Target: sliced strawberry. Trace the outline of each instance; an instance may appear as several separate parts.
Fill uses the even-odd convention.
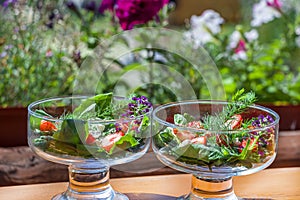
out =
[[[240,128],[241,125],[243,120],[241,115],[237,114],[238,115],[234,115],[225,123],[226,127],[228,127],[232,130],[234,130]]]
[[[188,131],[179,131],[179,130],[174,128],[173,131],[173,133],[177,136],[180,141],[189,140],[191,140],[196,137],[196,134],[193,133]]]
[[[200,136],[195,138],[194,138],[190,141],[194,144],[201,144],[206,145],[207,141],[207,138],[204,136]]]
[[[107,152],[111,152],[110,151],[114,144],[120,140],[122,136],[126,135],[121,131],[119,131],[119,132],[105,136],[102,140],[101,143],[102,148],[106,150]]]
[[[189,122],[187,125],[187,127],[198,129],[203,129],[204,128],[201,122],[199,121],[192,121],[193,122]]]
[[[87,139],[86,137],[85,143],[89,145],[94,144],[96,140],[94,136],[90,134],[88,134]]]
[[[40,131],[49,131],[47,132],[55,131],[57,130],[56,126],[51,122],[45,120],[41,120],[40,127]]]
[[[253,137],[251,140],[250,138],[250,143],[249,145],[251,149],[249,150],[256,151],[258,149],[258,145],[257,141],[254,145],[255,140]],[[246,140],[244,139],[241,144],[239,151],[239,152],[243,152],[241,151],[246,147],[247,143],[247,142],[249,139]]]

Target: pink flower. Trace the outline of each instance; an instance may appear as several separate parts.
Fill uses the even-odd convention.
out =
[[[246,42],[242,39],[240,39],[235,49],[234,50],[234,54],[232,58],[235,60],[245,60],[247,59],[247,55],[246,50],[247,52],[246,46]]]
[[[271,1],[267,0],[267,5],[274,8],[278,10],[280,10],[282,6],[282,2],[279,1],[281,0],[273,0]]]
[[[237,54],[243,51],[244,53],[246,50],[246,42],[242,39],[240,39],[237,46],[234,50],[235,53]]]
[[[154,18],[158,19],[157,13],[158,13],[161,8],[169,2],[169,0],[115,0],[104,0],[101,5],[99,9],[99,11],[103,13],[106,10],[114,10],[115,7],[115,12],[121,26],[122,30],[127,30],[131,29],[136,25],[147,23],[149,21],[154,19]]]

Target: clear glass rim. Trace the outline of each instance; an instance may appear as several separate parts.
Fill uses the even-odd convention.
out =
[[[40,119],[45,120],[56,122],[61,122],[65,120],[65,119],[61,118],[63,119],[53,117],[49,117],[42,115],[38,113],[33,110],[34,107],[44,103],[59,101],[66,99],[73,101],[82,99],[83,100],[95,96],[93,95],[76,95],[72,96],[63,96],[51,97],[42,99],[35,101],[30,104],[29,104],[27,109],[29,115],[36,117]],[[120,120],[125,121],[129,121],[141,119],[145,116],[150,115],[151,115],[152,111],[153,111],[153,107],[151,107],[150,109],[149,107],[149,112],[145,113],[142,115],[136,116],[133,118],[128,117],[124,117],[119,119],[108,120],[98,119],[87,119],[89,120],[82,119],[72,118],[70,119],[86,121],[92,123],[116,123],[120,121]],[[118,98],[126,100],[128,98],[121,96],[113,96],[113,98]],[[73,103],[69,104],[72,105],[72,104]]]
[[[155,108],[152,113],[152,118],[153,120],[158,122],[163,125],[181,130],[184,130],[194,132],[212,133],[223,134],[227,133],[231,134],[238,133],[242,131],[249,132],[263,131],[273,127],[279,124],[280,116],[274,111],[266,107],[259,105],[255,104],[248,107],[254,109],[267,112],[268,113],[275,117],[274,122],[271,123],[266,126],[261,128],[236,130],[210,130],[193,128],[180,126],[173,124],[161,119],[157,116],[157,113],[162,110],[167,108],[186,105],[191,104],[198,104],[203,105],[207,104],[214,105],[220,104],[221,105],[226,105],[232,103],[227,101],[211,100],[188,100],[186,101],[182,101],[169,103],[161,105]]]

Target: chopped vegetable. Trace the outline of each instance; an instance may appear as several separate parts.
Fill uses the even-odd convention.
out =
[[[40,131],[44,131],[42,132],[46,131],[50,132],[52,131],[56,131],[57,129],[56,127],[52,122],[44,120],[41,120],[40,125]]]
[[[121,131],[113,134],[108,135],[101,140],[101,145],[103,149],[105,149],[106,152],[110,152],[110,151],[117,141],[118,142],[124,135],[125,134]]]

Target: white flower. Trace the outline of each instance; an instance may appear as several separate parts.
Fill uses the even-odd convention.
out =
[[[247,60],[247,56],[246,51],[240,51],[236,53],[231,57],[235,60]]]
[[[229,39],[229,43],[227,47],[227,51],[228,50],[231,52],[233,52],[232,59],[237,60],[245,60],[247,59],[246,48],[246,44],[242,37],[242,35],[239,31],[235,30],[231,35]]]
[[[236,48],[238,44],[241,39],[242,36],[240,32],[236,30],[231,34],[231,35],[229,39],[229,46],[228,44],[227,49],[234,49]]]
[[[280,0],[273,0],[273,2],[271,3],[267,0],[261,0],[261,1],[253,6],[253,18],[251,22],[252,27],[256,27],[269,22],[277,18],[281,17],[281,14],[278,7],[279,6],[282,4],[278,1]]]
[[[207,10],[203,12],[201,16],[197,16],[193,15],[190,20],[191,28],[190,30],[184,33],[184,37],[189,41],[194,43],[194,47],[197,48],[204,44],[213,40],[213,36],[221,31],[221,27],[220,26],[224,21],[224,20],[220,15],[220,14],[212,10]]]
[[[299,36],[300,34],[300,26],[297,26],[295,29],[295,34]]]
[[[220,16],[220,14],[212,10],[207,10],[203,12],[201,16],[202,17],[203,25],[207,27],[214,35],[220,32],[221,30],[221,29],[220,25],[224,23],[224,19]]]
[[[248,42],[250,42],[250,43],[258,39],[259,35],[257,30],[253,29],[251,31],[247,32],[244,33],[244,35]]]

